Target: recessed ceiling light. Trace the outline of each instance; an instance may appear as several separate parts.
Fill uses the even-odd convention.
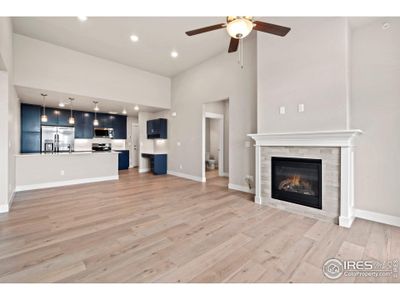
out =
[[[178,52],[174,51],[171,52],[171,57],[175,58],[178,57]]]
[[[138,36],[133,34],[133,35],[130,36],[131,41],[133,42],[137,42],[139,39],[139,37]]]
[[[65,107],[65,104],[62,102],[60,102],[59,105],[59,107]]]
[[[134,110],[137,111],[139,110],[139,106],[137,105],[135,105]]]
[[[111,111],[110,110],[109,114],[117,114],[117,112]]]
[[[382,24],[382,29],[387,30],[385,29],[389,29],[391,25],[389,24],[391,23],[385,22]]]
[[[122,114],[126,115],[127,114],[127,110],[125,109],[123,109]]]
[[[81,22],[85,22],[87,20],[87,16],[78,16],[78,18]]]

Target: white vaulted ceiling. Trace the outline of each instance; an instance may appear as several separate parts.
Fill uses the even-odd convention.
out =
[[[77,17],[15,17],[13,20],[14,32],[71,49],[120,63],[166,76],[172,76],[222,52],[227,52],[229,38],[225,29],[218,30],[191,37],[186,36],[185,31],[224,22],[226,17],[90,17],[84,22],[79,21]],[[139,41],[135,43],[129,39],[132,34],[139,36]],[[172,58],[170,54],[174,49],[180,55],[176,58]]]

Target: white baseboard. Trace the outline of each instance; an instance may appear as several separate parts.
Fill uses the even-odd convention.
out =
[[[347,228],[350,228],[352,225],[354,221],[355,217],[353,216],[349,217],[345,217],[339,216],[339,226]]]
[[[255,193],[254,189],[249,189],[248,186],[244,185],[238,185],[230,183],[229,182],[228,188],[231,189],[243,192],[250,193],[254,194]]]
[[[9,212],[10,209],[12,205],[15,195],[15,191],[13,191],[8,201],[8,204],[0,205],[0,213],[4,213]]]
[[[9,210],[9,205],[7,204],[3,204],[5,205],[0,205],[0,213],[7,213]]]
[[[199,182],[204,182],[206,181],[205,178],[195,176],[183,173],[172,171],[168,170],[167,174],[171,175],[187,179]]]
[[[118,180],[120,176],[116,175],[114,176],[98,177],[92,178],[88,178],[72,180],[64,181],[50,182],[37,184],[16,186],[16,192],[23,191],[40,189],[67,186],[79,184],[90,183],[105,181],[112,180]]]
[[[381,223],[395,226],[400,227],[400,217],[396,216],[388,215],[365,210],[357,209],[354,210],[355,217]]]
[[[138,172],[141,173],[145,173],[150,172],[151,169],[149,168],[139,168]]]

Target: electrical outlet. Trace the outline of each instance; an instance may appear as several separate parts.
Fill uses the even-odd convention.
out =
[[[64,176],[65,175],[65,171],[63,170],[61,170],[60,173],[61,176]]]
[[[286,113],[286,109],[285,106],[281,106],[279,109],[279,113],[283,115],[284,114]]]

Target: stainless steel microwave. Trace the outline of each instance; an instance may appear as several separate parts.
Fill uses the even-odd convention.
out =
[[[114,129],[112,128],[95,128],[94,131],[94,137],[97,138],[108,138],[113,139],[114,137]]]

